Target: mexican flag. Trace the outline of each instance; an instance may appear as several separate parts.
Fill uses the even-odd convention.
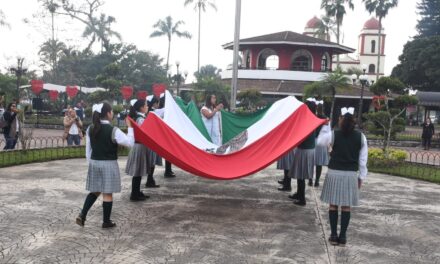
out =
[[[196,175],[212,179],[229,180],[247,176],[265,168],[275,161],[284,154],[298,145],[311,133],[318,127],[326,121],[318,118],[309,111],[308,107],[294,97],[287,97],[276,102],[266,109],[249,116],[235,115],[222,111],[223,146],[218,146],[212,143],[201,119],[199,109],[193,104],[185,105],[182,101],[177,102],[170,93],[166,91],[165,98],[164,120],[154,114],[150,114],[140,127],[133,123],[136,141],[143,143],[161,156],[182,169]]]

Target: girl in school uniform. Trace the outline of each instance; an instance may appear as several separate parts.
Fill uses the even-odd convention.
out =
[[[130,201],[143,201],[150,197],[145,195],[140,191],[140,187],[142,176],[147,175],[149,167],[149,160],[147,148],[141,143],[135,142],[133,148],[131,149],[127,160],[125,172],[132,177],[132,189],[130,197]],[[146,100],[137,100],[135,99],[131,101],[132,105],[130,109],[129,115],[138,125],[142,125],[145,119],[148,108],[146,104]]]
[[[297,191],[294,195],[289,195],[289,198],[294,200],[294,204],[301,206],[306,206],[305,191],[305,180],[313,178],[314,167],[315,163],[315,149],[316,131],[313,131],[296,149],[293,159],[293,163],[291,168],[289,172],[290,176],[297,179]],[[308,98],[305,103],[308,107],[311,112],[315,114],[316,107],[314,98]]]
[[[149,159],[148,162],[149,166],[147,174],[147,181],[145,185],[146,188],[157,188],[161,185],[157,185],[155,181],[154,176],[155,166],[157,165],[162,166],[162,158],[153,151],[151,149],[147,148],[148,155]],[[159,102],[159,101],[155,96],[151,95],[147,97],[148,113],[148,114],[152,114],[151,112],[158,108]]]
[[[329,159],[328,146],[324,146],[316,145],[315,150],[315,163],[316,167],[315,174],[315,180],[314,187],[319,187],[320,183],[319,185],[320,178],[322,171],[322,166],[326,166],[328,165]],[[324,113],[323,108],[323,100],[317,100],[316,103],[316,108],[317,114],[316,112],[317,117],[323,119],[327,119],[327,118]],[[309,179],[309,186],[313,186],[313,179]],[[317,131],[317,135],[318,134],[322,128],[322,126],[320,126]]]
[[[293,162],[294,152],[295,154],[295,149],[293,149],[288,152],[277,161],[277,168],[278,170],[282,170],[284,171],[284,175],[283,179],[277,182],[283,186],[278,188],[279,191],[291,191],[291,179],[289,175],[289,171],[292,166]]]
[[[351,207],[359,205],[359,190],[363,182],[366,178],[368,170],[366,166],[368,157],[368,150],[367,141],[365,135],[360,132],[355,130],[354,107],[342,108],[339,120],[339,128],[331,132],[330,126],[324,126],[317,141],[318,145],[326,146],[331,145],[332,149],[328,166],[328,171],[325,179],[321,196],[322,201],[329,204],[329,219],[331,230],[331,234],[328,241],[333,245],[345,246],[347,239],[346,234],[351,215]],[[338,215],[339,206],[341,210],[340,232],[338,237],[337,231]]]
[[[76,219],[76,223],[81,226],[84,226],[88,212],[101,193],[103,194],[103,221],[102,228],[111,228],[117,225],[110,220],[113,202],[112,194],[117,193],[121,191],[121,179],[117,159],[118,145],[122,145],[128,147],[132,147],[134,143],[134,135],[130,121],[126,118],[126,123],[128,127],[128,133],[124,134],[120,129],[112,126],[110,122],[113,118],[113,113],[111,105],[106,102],[97,105],[93,105],[93,124],[87,129],[86,136],[86,157],[89,163],[86,186],[86,190],[90,192],[86,198],[81,212]]]

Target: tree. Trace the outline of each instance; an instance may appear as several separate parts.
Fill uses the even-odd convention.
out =
[[[101,14],[99,19],[93,18],[94,22],[93,21],[93,26],[87,25],[82,35],[82,37],[86,38],[91,37],[91,39],[86,49],[86,50],[90,50],[97,38],[101,43],[101,50],[108,50],[110,45],[109,39],[112,37],[116,37],[119,41],[122,39],[121,35],[117,32],[111,29],[111,24],[117,21],[114,17]]]
[[[2,26],[10,28],[10,24],[8,23],[7,23],[5,15],[3,11],[1,9],[0,11],[0,26]]]
[[[440,92],[440,36],[434,36],[430,37],[417,38],[407,43],[404,47],[403,53],[399,57],[400,63],[392,70],[392,76],[396,77],[412,88],[417,90],[430,91],[436,91]]]
[[[247,112],[251,111],[251,112],[255,111],[258,107],[265,105],[265,101],[262,99],[262,95],[260,91],[257,89],[246,89],[248,90],[244,90],[240,91],[237,95],[237,98],[240,102],[240,106],[244,108]]]
[[[377,95],[382,96],[383,103],[381,108],[377,111],[364,114],[364,117],[368,120],[366,124],[369,131],[376,134],[382,134],[384,138],[383,147],[384,154],[388,159],[388,150],[390,141],[393,135],[394,135],[398,132],[403,131],[405,126],[405,121],[402,115],[408,106],[417,104],[417,100],[415,96],[411,96],[404,94],[404,90],[406,87],[402,82],[397,79],[390,77],[382,77],[370,87],[370,91]],[[391,94],[394,94],[392,104],[390,101]]]
[[[198,81],[210,79],[219,79],[221,78],[220,75],[221,70],[214,66],[209,64],[209,65],[202,66],[199,71],[195,72],[194,75]]]
[[[326,16],[330,17],[334,17],[336,22],[336,35],[337,43],[340,44],[340,28],[343,22],[343,19],[346,13],[346,4],[347,4],[349,8],[353,10],[354,8],[353,0],[322,0],[321,7],[321,8],[325,10],[326,14]],[[337,55],[337,66],[339,69],[339,55]]]
[[[321,15],[320,23],[319,21],[318,27],[314,35],[315,37],[323,39],[330,41],[331,39],[331,34],[337,35],[336,34],[336,24],[335,20],[330,17],[326,15],[322,16]]]
[[[40,47],[40,49],[39,54],[41,59],[44,63],[49,64],[52,66],[52,81],[56,81],[57,64],[58,58],[61,54],[66,48],[66,46],[63,42],[56,40],[52,40],[52,39],[43,43]]]
[[[207,95],[214,94],[217,96],[217,103],[222,103],[228,109],[229,105],[228,97],[230,93],[230,87],[224,84],[221,80],[217,79],[202,79],[202,80],[194,84],[194,88],[193,93],[189,93],[185,99],[191,99],[195,101],[197,105],[203,104],[205,101]],[[191,97],[192,98],[188,98],[188,96]]]
[[[377,65],[376,69],[377,71],[376,76],[376,80],[378,80],[379,79],[380,69],[381,47],[382,22],[383,19],[387,16],[390,9],[396,7],[398,4],[398,0],[363,0],[364,3],[367,10],[370,14],[374,12],[379,21],[378,42],[377,41],[378,45]]]
[[[121,66],[116,63],[112,63],[104,67],[104,69],[103,73],[98,75],[96,78],[97,83],[107,90],[111,96],[112,99],[118,98],[119,92],[119,90],[123,84],[121,70]]]
[[[418,21],[417,28],[420,37],[435,36],[440,35],[440,0],[421,0],[417,7],[419,15],[422,18]]]
[[[206,8],[209,6],[215,10],[216,12],[217,10],[216,4],[209,0],[185,0],[184,6],[185,5],[186,6],[191,4],[195,2],[195,8],[196,12],[198,10],[199,19],[198,28],[198,63],[197,70],[200,71],[200,49],[201,43],[200,45],[201,39],[201,11],[206,12]]]
[[[162,20],[161,19],[152,27],[157,29],[150,36],[151,38],[156,37],[167,36],[168,40],[168,47],[167,58],[166,69],[168,72],[169,66],[169,60],[171,44],[172,36],[175,35],[178,37],[183,37],[189,39],[191,39],[191,35],[188,31],[184,31],[182,32],[178,30],[179,26],[184,24],[184,21],[179,20],[174,24],[171,16],[169,16]]]

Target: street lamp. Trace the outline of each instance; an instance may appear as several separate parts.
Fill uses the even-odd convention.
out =
[[[362,118],[363,100],[364,89],[368,82],[368,76],[365,74],[367,69],[367,65],[363,64],[362,67],[363,74],[359,76],[359,78],[361,85],[361,94],[359,103],[358,120],[358,124],[360,129],[362,129]]]
[[[186,69],[183,73],[184,76],[183,77],[180,71],[179,72],[180,61],[176,61],[176,64],[177,72],[174,76],[170,70],[168,73],[169,78],[171,82],[172,83],[176,82],[176,88],[177,96],[180,96],[180,86],[183,81],[184,84],[188,74],[188,72]]]
[[[20,93],[19,89],[21,81],[21,77],[26,74],[27,70],[27,68],[23,68],[23,64],[24,58],[17,58],[17,67],[12,67],[10,68],[10,72],[15,75],[17,79],[16,83],[17,91],[17,96],[16,100],[17,100],[16,104],[18,104],[20,100]]]

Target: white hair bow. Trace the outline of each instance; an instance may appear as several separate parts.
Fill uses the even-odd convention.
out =
[[[150,95],[146,97],[146,100],[149,102],[151,102],[154,96],[155,95]]]
[[[323,105],[324,103],[324,101],[322,100],[318,100],[320,101],[316,100],[315,104],[316,102],[316,105]]]
[[[307,98],[306,101],[312,102],[316,102],[316,99],[311,97],[309,98]]]
[[[101,104],[94,104],[92,107],[92,111],[95,112],[101,113],[103,107],[103,103],[99,103]]]
[[[341,115],[343,116],[347,114],[355,115],[354,114],[354,107],[347,107],[349,108],[343,107],[345,108],[341,108]]]
[[[137,101],[137,99],[133,99],[130,101],[130,105],[133,106],[134,106],[134,105]]]

